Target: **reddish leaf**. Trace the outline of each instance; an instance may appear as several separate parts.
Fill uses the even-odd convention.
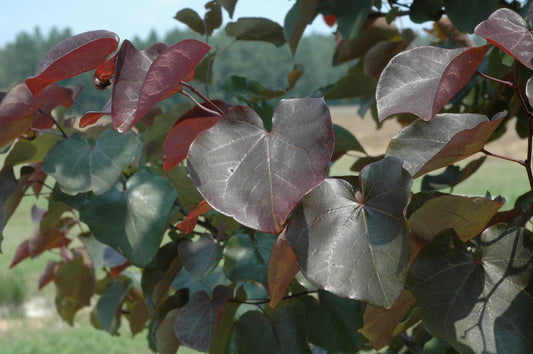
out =
[[[177,317],[174,328],[177,339],[183,344],[195,350],[207,352],[214,338],[221,314],[227,301],[230,292],[230,288],[220,285],[213,290],[213,298],[212,300],[204,290],[200,291],[194,294],[186,305],[182,308]]]
[[[55,82],[66,79],[96,68],[106,61],[107,57],[117,48],[119,41],[118,36],[112,32],[100,30],[82,33],[64,40],[52,48],[45,56],[39,65],[34,76],[25,80],[34,97],[38,97],[45,88]]]
[[[159,353],[166,354],[176,353],[180,345],[179,341],[178,341],[174,332],[174,324],[178,315],[181,310],[180,308],[169,310],[157,328],[154,335],[155,339],[155,344],[157,349]]]
[[[108,87],[111,83],[111,79],[114,75],[118,53],[112,57],[99,66],[95,72],[94,77],[94,84],[97,89],[104,89]]]
[[[126,261],[126,262],[118,266],[111,268],[109,274],[112,278],[116,278],[117,277],[121,274],[124,269],[128,268],[131,264],[131,262],[130,261]]]
[[[29,240],[24,240],[19,246],[16,251],[13,259],[11,265],[10,263],[10,268],[14,267],[17,264],[30,256],[29,251]]]
[[[176,229],[177,228],[185,234],[191,233],[194,229],[198,221],[198,217],[212,209],[212,208],[204,199],[197,206],[197,207],[189,213],[186,218],[176,225]]]
[[[82,128],[89,126],[98,122],[101,117],[105,115],[111,115],[111,109],[112,101],[111,99],[106,102],[106,103],[101,111],[89,111],[84,114],[81,118],[79,123],[79,127]]]
[[[46,264],[44,269],[39,278],[38,289],[40,290],[45,286],[56,278],[57,271],[61,263],[56,261],[50,260],[48,260]]]
[[[267,274],[269,295],[271,299],[269,305],[273,308],[278,304],[285,295],[287,289],[290,283],[299,270],[299,268],[296,255],[289,245],[285,235],[285,230],[280,234],[272,248],[268,264]]]
[[[502,8],[492,13],[488,19],[482,22],[475,28],[474,33],[479,36],[484,38],[490,43],[496,46],[508,54],[517,59],[524,65],[530,69],[533,69],[533,65],[532,61],[533,55],[533,34],[529,29],[523,17],[511,10],[506,8]]]
[[[379,79],[376,91],[376,97],[379,120],[381,121],[393,114],[406,112],[415,114],[427,121],[431,120],[458,91],[466,85],[481,63],[490,45],[465,49],[447,49],[435,47],[418,47],[401,53],[393,58],[384,69]]]
[[[336,16],[334,15],[323,15],[323,19],[326,24],[330,27],[333,27],[336,23]]]
[[[38,198],[42,189],[43,185],[44,182],[47,176],[47,174],[43,172],[42,173],[41,167],[42,163],[30,163],[30,166],[34,168],[34,172],[29,176],[29,180],[32,181],[31,187],[36,197]]]
[[[118,55],[115,79],[115,88],[113,92],[112,117],[114,128],[121,132],[127,131],[139,120],[158,102],[180,91],[182,87],[180,81],[189,81],[193,79],[195,67],[210,48],[207,44],[194,40],[185,40],[167,48],[162,44],[155,45],[142,52],[137,51],[130,42],[125,42]]]
[[[127,316],[129,322],[132,335],[135,335],[139,333],[144,330],[146,322],[151,319],[151,315],[143,296],[142,291],[132,286],[128,295],[126,304],[128,309],[130,312]]]
[[[168,134],[164,143],[163,166],[166,172],[186,158],[190,145],[201,132],[210,128],[218,122],[220,118],[210,114],[198,107],[194,107],[183,115]],[[233,106],[223,101],[216,100],[213,103],[222,110],[225,111]]]
[[[490,121],[486,116],[479,114],[440,114],[428,123],[420,119],[412,123],[393,138],[389,146],[386,156],[395,156],[404,159],[404,166],[415,178],[439,168],[444,167],[468,157],[482,150],[491,135],[502,122],[507,112],[496,113]],[[416,149],[417,153],[413,154]]]
[[[366,307],[364,314],[364,327],[357,331],[362,334],[371,342],[374,349],[379,350],[392,342],[394,329],[402,321],[405,316],[414,305],[416,301],[412,293],[404,289],[399,296],[390,309],[384,309],[368,304]]]

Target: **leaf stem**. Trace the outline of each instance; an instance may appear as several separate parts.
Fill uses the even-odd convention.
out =
[[[220,117],[222,115],[216,111],[210,109],[206,107],[201,104],[193,97],[188,93],[182,90],[180,93],[187,97],[192,101],[200,108],[205,111],[216,116]]]
[[[508,157],[490,152],[483,148],[481,151],[483,153],[489,156],[505,160],[517,163],[523,166],[526,166],[526,162],[524,161]]]
[[[492,81],[496,82],[511,88],[514,88],[514,84],[508,81],[502,80],[489,76],[478,71],[475,72],[480,76],[489,80]]]
[[[223,115],[225,113],[221,109],[212,102],[209,98],[204,95],[197,89],[193,86],[183,81],[180,81],[180,84],[186,87],[192,91],[194,93],[201,98],[206,102],[210,104],[213,109],[217,111],[220,115]]]
[[[64,138],[68,138],[68,136],[66,132],[63,129],[58,123],[52,115],[47,113],[40,109],[38,109],[38,112],[42,114],[53,121],[53,122],[58,128],[61,132],[61,133]]]

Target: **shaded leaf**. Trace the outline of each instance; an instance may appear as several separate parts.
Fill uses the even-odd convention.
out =
[[[293,213],[292,220],[287,229],[287,238],[298,259],[301,270],[308,279],[319,287],[340,296],[352,298],[382,307],[390,307],[403,288],[409,263],[408,238],[409,232],[404,212],[410,198],[410,191],[412,180],[408,173],[401,167],[402,161],[396,158],[386,158],[362,169],[359,175],[359,185],[353,185],[342,179],[327,179],[303,198]]]
[[[409,16],[410,20],[416,23],[423,23],[429,21],[435,21],[439,20],[442,15],[441,9],[442,5],[440,0],[413,0],[413,1],[410,7]]]
[[[177,339],[183,344],[195,350],[202,351],[207,351],[213,341],[217,328],[221,313],[226,303],[231,290],[224,286],[217,286],[213,292],[212,300],[205,291],[200,291],[194,294],[186,305],[181,310],[177,317],[174,328]]]
[[[197,241],[185,240],[181,241],[178,246],[178,251],[184,267],[196,280],[201,280],[208,270],[215,264],[218,252],[218,246],[214,241],[212,236],[208,234],[200,236]]]
[[[316,10],[317,8],[318,0],[298,0],[287,13],[284,20],[284,34],[293,55],[295,54],[298,44],[308,24],[312,22],[317,14]]]
[[[205,29],[203,20],[200,17],[197,12],[189,8],[185,8],[179,11],[178,11],[174,18],[179,21],[187,25],[191,29],[199,34],[204,35],[205,33]]]
[[[228,241],[224,250],[224,270],[228,278],[233,281],[251,280],[255,280],[267,286],[267,266],[270,252],[275,241],[275,237],[273,235],[256,232],[253,237],[244,233],[239,233],[231,237]]]
[[[124,189],[120,183],[102,195],[94,196],[82,203],[80,211],[80,219],[88,225],[97,240],[114,248],[131,261],[134,265],[143,266],[153,259],[158,249],[167,225],[167,220],[170,215],[172,206],[177,196],[176,191],[167,179],[152,170],[141,170],[129,178]]]
[[[39,277],[38,288],[40,290],[45,286],[56,278],[57,271],[61,263],[56,261],[51,260],[47,260],[47,262],[44,269]]]
[[[473,33],[476,26],[482,21],[488,18],[493,11],[497,9],[498,0],[493,0],[485,1],[477,0],[465,2],[458,0],[445,0],[444,3],[446,14],[457,28],[464,33]]]
[[[407,45],[404,41],[400,40],[393,41],[391,40],[386,40],[378,43],[371,48],[364,56],[363,63],[364,73],[377,79],[378,79],[386,66],[392,58],[403,50],[404,50]]]
[[[338,26],[338,30],[346,41],[347,40],[357,37],[360,32],[364,22],[367,18],[372,6],[372,0],[363,0],[357,1],[347,0],[321,1],[318,6],[318,10],[325,15],[335,15]]]
[[[79,125],[80,128],[84,128],[88,126],[92,125],[96,123],[105,115],[111,115],[112,113],[111,109],[112,105],[112,101],[113,100],[109,99],[104,106],[101,111],[89,111],[87,112],[80,118]]]
[[[329,110],[323,99],[292,99],[281,100],[275,108],[271,132],[266,131],[260,118],[254,111],[246,107],[240,106],[228,110],[216,125],[200,134],[191,145],[188,155],[188,169],[194,183],[207,202],[216,210],[251,228],[270,233],[280,233],[288,215],[299,199],[326,177],[328,164],[333,150],[333,130]]]
[[[181,309],[171,309],[166,315],[157,328],[155,332],[155,342],[158,352],[162,354],[172,354],[176,353],[180,345],[174,333],[174,324],[179,313]]]
[[[235,343],[237,352],[244,353],[255,353],[259,354],[276,353],[311,353],[306,338],[304,310],[302,303],[297,302],[291,306],[278,306],[274,312],[273,317],[267,317],[264,313],[257,311],[248,311],[241,316],[235,324]]]
[[[357,330],[366,337],[371,343],[375,350],[379,350],[386,346],[391,344],[395,329],[415,304],[416,301],[412,293],[404,289],[391,308],[387,310],[382,308],[376,307],[372,305],[367,305],[364,312],[364,326],[360,329]]]
[[[186,269],[181,269],[178,275],[173,279],[172,283],[172,287],[176,289],[183,289],[187,288],[191,293],[195,293],[202,290],[209,294],[211,294],[216,286],[220,285],[231,286],[232,282],[227,278],[222,267],[219,263],[213,270],[209,272],[200,280],[195,279],[193,276],[188,273]]]
[[[222,15],[221,6],[215,1],[210,1],[205,4],[206,12],[204,18],[206,25],[208,34],[212,34],[213,30],[219,28],[222,24]]]
[[[481,157],[481,158],[471,161],[462,169],[458,166],[455,165],[447,166],[445,170],[439,175],[425,175],[423,178],[421,188],[422,191],[430,191],[437,190],[449,187],[453,188],[455,186],[466,179],[470,176],[475,173],[485,160],[486,156]]]
[[[55,302],[58,312],[64,320],[73,325],[74,316],[79,309],[90,305],[91,298],[94,292],[96,281],[93,268],[90,264],[85,263],[84,258],[80,255],[76,255],[73,260],[62,263],[59,266],[54,281],[57,289]]]
[[[241,17],[235,22],[231,22],[227,24],[225,30],[227,35],[238,40],[247,40],[262,41],[271,43],[277,46],[281,46],[286,42],[283,29],[280,25],[266,18],[250,17]]]
[[[438,235],[421,251],[410,269],[407,286],[414,294],[420,307],[425,328],[433,335],[444,339],[460,352],[528,352],[533,345],[533,333],[530,319],[533,314],[531,279],[533,271],[533,245],[530,231],[518,228],[507,229],[505,225],[500,224],[485,230],[481,236],[475,253],[450,230]]]
[[[335,137],[335,141],[334,152],[345,152],[353,150],[354,151],[358,151],[366,154],[365,150],[356,138],[350,131],[346,129],[341,126],[334,124],[333,126]]]
[[[275,308],[285,295],[288,287],[292,280],[299,271],[299,268],[296,255],[287,241],[284,229],[277,239],[272,247],[270,256],[268,262],[267,274],[268,288],[270,299],[269,304],[271,308]]]
[[[502,8],[493,12],[488,19],[482,22],[475,28],[474,33],[479,36],[485,39],[490,43],[496,46],[506,53],[517,59],[524,65],[530,69],[533,69],[533,35],[530,30],[523,17],[511,10],[506,8]]]
[[[12,169],[8,169],[0,171],[0,244],[3,239],[3,230],[6,224],[14,210],[5,210],[5,204],[7,200],[16,190],[18,185],[14,173]]]
[[[332,100],[365,96],[374,94],[376,90],[377,80],[374,78],[364,73],[363,68],[363,62],[360,61],[349,69],[347,73],[341,78],[330,88],[324,93],[324,98],[328,100]]]
[[[96,30],[82,33],[66,39],[55,46],[45,55],[38,67],[33,77],[26,79],[26,83],[33,95],[37,97],[48,86],[61,80],[76,76],[79,74],[96,68],[105,62],[107,58],[117,47],[119,42],[119,38],[115,33],[102,30]]]
[[[220,117],[206,112],[196,106],[191,109],[182,115],[172,129],[168,134],[165,139],[163,147],[163,166],[166,172],[182,161],[187,157],[187,153],[191,144],[198,135],[203,131],[210,128],[219,121]],[[224,111],[233,106],[223,101],[216,100],[212,102],[220,109]]]
[[[203,199],[202,195],[198,191],[191,180],[188,175],[187,169],[181,165],[177,165],[165,173],[168,179],[173,185],[178,192],[178,201],[186,210],[190,210],[195,208]]]
[[[465,49],[447,49],[435,47],[418,47],[403,52],[395,56],[384,69],[379,79],[376,90],[376,97],[379,120],[381,121],[393,114],[406,112],[415,114],[427,121],[432,119],[457,92],[466,85],[481,63],[490,45]]]
[[[234,9],[237,2],[237,0],[214,0],[218,3],[228,12],[230,18],[234,17],[233,16]]]
[[[137,136],[131,133],[121,134],[111,129],[103,131],[93,147],[84,134],[76,133],[56,144],[47,154],[43,162],[43,171],[56,179],[63,192],[72,195],[90,191],[97,195],[103,194],[114,186],[121,176],[124,168],[138,157],[141,151],[142,145]]]
[[[323,290],[318,291],[319,301],[309,295],[298,299],[305,304],[306,312],[306,321],[308,337],[309,342],[330,352],[356,353],[362,344],[362,340],[361,335],[356,331],[363,326],[363,310],[361,304],[357,301],[339,297],[333,294]]]
[[[223,354],[228,352],[228,342],[234,344],[229,341],[233,339],[232,332],[233,334],[233,325],[235,321],[235,316],[238,309],[241,304],[237,302],[232,302],[228,301],[224,306],[219,321],[216,333],[213,341],[209,349],[209,354]],[[239,299],[246,299],[246,293],[243,287],[239,287],[236,291],[235,297]]]
[[[124,301],[126,296],[132,287],[131,279],[125,278],[123,279],[111,281],[107,286],[104,292],[99,299],[96,306],[98,320],[104,330],[111,334],[116,334],[116,332],[120,323],[121,309],[122,304]]]
[[[419,119],[404,129],[393,138],[388,148],[386,156],[395,156],[404,159],[404,166],[415,178],[432,171],[454,163],[481,151],[491,135],[502,122],[508,112],[504,111],[494,115],[492,120],[481,114],[438,114],[429,122]],[[417,154],[412,153],[417,150]]]

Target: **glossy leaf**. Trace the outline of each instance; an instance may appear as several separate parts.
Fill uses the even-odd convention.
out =
[[[486,116],[479,114],[440,114],[436,116],[429,122],[419,119],[404,129],[393,138],[385,155],[398,157],[404,159],[404,166],[415,178],[432,171],[454,163],[481,151],[491,135],[502,122],[508,112],[504,111],[496,114],[490,121]],[[412,151],[417,151],[416,155]]]
[[[216,262],[218,251],[218,246],[214,241],[211,235],[205,234],[207,235],[201,235],[196,241],[188,240],[184,240],[179,243],[178,248],[179,254],[184,267],[192,276],[198,280],[201,280],[206,273]]]
[[[100,135],[93,147],[86,136],[80,133],[74,134],[58,143],[47,153],[42,166],[43,171],[56,179],[63,192],[72,195],[91,191],[97,195],[103,194],[115,185],[121,176],[124,168],[138,157],[141,151],[142,145],[137,136],[131,133],[121,134],[109,128]]]
[[[457,235],[461,240],[466,241],[481,233],[492,218],[503,205],[503,203],[489,198],[448,195],[444,195],[439,197],[433,198],[426,202],[409,217],[409,223],[412,231],[418,238],[428,242],[435,236],[441,232],[449,228],[453,228]]]
[[[506,8],[502,8],[497,10],[490,15],[488,19],[480,23],[475,29],[474,33],[479,36],[485,39],[490,43],[496,46],[505,52],[518,60],[529,69],[533,69],[533,35],[523,17],[511,10]]]
[[[190,145],[201,132],[211,127],[219,121],[219,116],[208,113],[196,106],[183,114],[166,137],[164,144],[163,166],[166,172],[186,158]],[[212,102],[219,108],[224,111],[233,106],[223,101],[216,100]]]
[[[394,57],[384,69],[379,79],[376,90],[376,97],[379,120],[381,121],[393,114],[406,112],[415,114],[427,121],[431,120],[457,92],[466,85],[481,63],[490,45],[465,49],[447,49],[435,47],[418,47],[403,52]]]
[[[304,309],[302,303],[297,303],[292,306],[289,305],[277,307],[272,317],[267,317],[264,313],[257,311],[248,311],[241,316],[235,324],[235,343],[237,352],[246,353],[268,354],[269,353],[293,353],[295,354],[311,352],[307,343],[304,316]]]
[[[327,179],[302,199],[301,203],[295,210],[287,231],[287,238],[298,258],[300,267],[305,276],[315,285],[336,295],[364,301],[379,307],[390,307],[403,288],[409,263],[409,232],[404,212],[410,197],[410,191],[412,180],[408,173],[401,167],[402,161],[396,158],[386,158],[362,169],[359,175],[359,185],[353,185],[342,179]]]
[[[262,41],[274,44],[274,45],[279,46],[283,45],[286,41],[284,35],[283,28],[277,23],[265,18],[253,17],[241,17],[235,22],[231,22],[227,24],[225,30],[227,35],[238,40],[245,40]]]
[[[183,344],[197,351],[207,351],[213,341],[220,317],[227,300],[230,293],[230,289],[224,286],[219,286],[213,290],[213,299],[209,298],[206,292],[202,291],[195,293],[179,313],[176,320],[174,329],[177,339]]]
[[[328,164],[333,150],[333,132],[329,110],[322,99],[293,99],[280,101],[274,112],[272,132],[266,131],[260,118],[253,110],[241,106],[228,110],[218,124],[200,134],[190,147],[188,155],[188,166],[191,178],[208,203],[215,209],[254,229],[271,233],[279,233],[289,213],[300,198],[325,178]]]
[[[288,243],[284,230],[278,237],[272,247],[270,256],[268,262],[267,274],[268,288],[270,299],[269,304],[271,308],[275,308],[285,295],[288,287],[293,279],[299,271],[299,268],[296,255]]]
[[[306,321],[308,337],[309,342],[330,352],[356,353],[361,346],[362,342],[361,335],[356,331],[363,326],[363,310],[361,304],[357,301],[339,297],[326,291],[320,290],[318,291],[319,302],[310,296],[301,297],[300,301],[304,302],[306,309]]]
[[[100,297],[96,306],[98,320],[104,330],[111,334],[115,334],[118,328],[120,316],[121,316],[121,306],[132,286],[131,280],[126,278],[127,279],[115,280],[111,281],[107,286],[104,293]]]
[[[376,350],[379,350],[386,346],[391,344],[394,335],[395,329],[415,304],[416,301],[412,293],[404,289],[393,305],[390,309],[385,309],[373,306],[374,305],[367,305],[364,312],[364,326],[360,329],[358,331],[365,336]]]
[[[244,233],[238,233],[230,238],[224,249],[224,270],[229,279],[233,281],[251,280],[255,280],[267,286],[267,266],[270,252],[275,241],[275,237],[269,234],[257,233],[252,237]]]
[[[63,263],[58,267],[55,279],[56,289],[57,289],[55,303],[58,311],[62,318],[71,325],[73,325],[74,316],[79,309],[90,305],[91,298],[94,292],[96,282],[93,268],[88,264],[84,262],[84,258],[80,255],[76,255],[73,260]]]
[[[445,340],[460,352],[528,352],[533,345],[533,334],[530,320],[533,313],[531,278],[533,271],[533,245],[531,233],[523,229],[517,228],[506,229],[506,225],[500,224],[485,230],[481,236],[475,253],[451,231],[445,232],[434,238],[432,242],[421,251],[410,269],[407,286],[414,294],[421,309],[424,326],[430,333]]]
[[[313,21],[316,15],[318,0],[298,0],[287,13],[284,20],[284,33],[285,37],[288,41],[289,47],[294,56],[299,42],[307,25]]]
[[[478,0],[470,1],[466,2],[458,0],[445,0],[444,5],[447,15],[455,26],[463,33],[473,33],[476,26],[482,21],[488,18],[491,13],[497,8],[498,2],[497,0],[482,1]]]
[[[58,81],[73,77],[79,74],[96,68],[106,61],[107,57],[118,47],[119,39],[115,33],[101,30],[82,33],[69,38],[61,42],[52,48],[44,57],[38,67],[33,77],[26,79],[26,83],[34,96],[38,97],[43,90],[48,86]]]
[[[88,225],[97,240],[114,248],[126,257],[135,265],[144,266],[154,258],[167,226],[167,220],[170,215],[172,206],[177,196],[176,191],[167,180],[152,170],[141,170],[129,178],[124,188],[119,184],[102,195],[92,197],[83,203],[80,212],[80,219]]]

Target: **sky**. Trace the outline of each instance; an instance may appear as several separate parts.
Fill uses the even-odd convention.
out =
[[[145,39],[153,28],[159,35],[176,28],[185,28],[185,26],[174,19],[176,12],[187,7],[194,9],[203,17],[205,10],[204,5],[208,0],[92,0],[88,1],[70,0],[11,0],[4,4],[0,13],[0,47],[4,47],[8,43],[14,41],[17,34],[23,31],[33,33],[35,27],[39,27],[46,36],[54,25],[59,29],[70,28],[74,34],[92,30],[103,29],[112,31],[118,34],[121,39],[133,39],[135,35]],[[249,16],[270,18],[282,25],[285,14],[294,4],[295,0],[238,0],[233,18]],[[331,33],[332,29],[326,26],[321,17],[317,17],[311,26],[305,32]],[[231,20],[224,9],[224,24]]]

